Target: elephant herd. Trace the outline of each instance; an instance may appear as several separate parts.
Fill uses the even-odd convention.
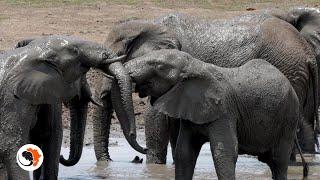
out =
[[[20,41],[15,49],[6,51],[0,53],[0,163],[4,164],[2,171],[8,179],[28,179],[28,171],[22,171],[16,163],[16,153],[21,146],[30,143],[40,146],[44,155],[43,165],[33,173],[34,179],[57,179],[59,162],[66,166],[72,166],[79,162],[82,152],[89,101],[96,105],[93,122],[95,155],[98,161],[111,160],[108,149],[109,136],[112,113],[115,111],[126,139],[133,149],[147,155],[147,163],[166,164],[167,146],[170,141],[175,165],[175,179],[192,179],[197,158],[203,144],[209,141],[218,179],[235,179],[235,168],[238,154],[248,154],[256,156],[270,167],[273,179],[286,179],[289,160],[295,160],[295,155],[298,151],[302,157],[304,168],[304,176],[307,176],[308,167],[301,152],[316,153],[317,137],[320,132],[318,115],[320,50],[320,10],[311,8],[295,8],[288,10],[267,10],[239,16],[226,20],[202,19],[184,14],[170,14],[151,20],[133,20],[121,22],[112,28],[103,45],[73,37],[56,35]],[[136,126],[132,97],[133,89],[141,97],[150,97],[145,118],[146,149],[137,143]],[[70,149],[69,159],[60,156],[62,133],[61,107],[63,103],[69,108],[71,120]],[[96,83],[96,88],[93,96],[87,83],[86,74],[90,68],[99,69],[105,78]]]

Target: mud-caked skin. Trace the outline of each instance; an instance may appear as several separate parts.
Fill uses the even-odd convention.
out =
[[[302,7],[300,8],[293,8],[289,10],[285,11],[285,10],[274,9],[266,11],[266,12],[286,21],[295,26],[297,29],[303,36],[312,46],[316,54],[317,58],[317,62],[319,63],[320,59],[320,9],[316,8],[312,8]]]
[[[126,90],[124,87],[131,86],[131,81],[120,80],[121,75],[125,79],[131,79],[125,72],[120,58],[115,55],[112,51],[97,43],[86,41],[72,37],[60,36],[47,36],[49,37],[38,38],[18,44],[16,49],[4,52],[0,56],[0,158],[6,170],[8,178],[13,180],[28,179],[28,172],[22,170],[16,163],[16,154],[19,148],[28,143],[36,144],[43,150],[44,156],[44,162],[40,169],[34,171],[34,179],[57,179],[62,135],[61,104],[64,102],[69,105],[71,117],[71,130],[73,133],[71,137],[71,146],[70,155],[68,160],[61,158],[60,161],[66,165],[71,165],[77,163],[81,154],[84,130],[88,103],[91,98],[89,87],[85,79],[85,74],[91,67],[98,68],[125,84],[118,84],[114,83],[119,90],[119,101],[114,104],[122,104],[129,107],[132,101],[131,94],[131,89]]]
[[[192,56],[202,61],[224,67],[237,67],[255,58],[262,58],[278,68],[289,80],[296,91],[298,97],[303,107],[307,126],[304,131],[313,133],[313,121],[315,113],[315,101],[318,78],[314,51],[304,38],[299,33],[295,27],[279,18],[267,13],[244,15],[226,20],[205,20],[182,14],[170,14],[151,21],[138,20],[125,22],[113,27],[106,40],[105,45],[115,51],[118,55],[127,54],[126,62],[143,55],[153,50],[164,49],[177,49],[188,53]],[[146,116],[146,141],[148,149],[147,158],[147,163],[166,163],[167,146],[169,139],[174,148],[178,130],[179,123],[174,123],[152,106],[150,106]],[[99,124],[94,123],[95,141],[100,141],[99,143],[95,143],[96,157],[107,157],[108,151],[106,141],[109,129],[102,129],[101,122],[111,122],[103,118],[94,120]],[[314,147],[315,141],[304,146],[305,150],[314,151]],[[109,112],[113,110],[99,109],[104,113]],[[101,88],[104,94],[108,94],[106,90],[108,86],[105,88]],[[98,93],[97,98],[101,98],[104,95]],[[106,95],[104,100],[109,101]],[[151,96],[151,103],[154,98]],[[107,81],[106,79],[100,82]]]
[[[261,59],[254,59],[237,68],[224,68],[202,62],[183,52],[175,50],[157,50],[127,62],[125,66],[136,85],[136,91],[142,96],[150,96],[158,98],[152,104],[161,113],[180,121],[180,133],[177,141],[175,153],[175,179],[192,179],[195,165],[201,147],[204,143],[209,141],[218,179],[235,179],[235,165],[238,154],[248,154],[257,156],[260,161],[267,163],[271,170],[274,179],[287,179],[287,171],[289,158],[294,140],[300,113],[299,100],[290,82],[279,70],[269,63]]]
[[[295,26],[300,33],[308,42],[313,48],[314,51],[316,55],[316,58],[318,67],[318,71],[319,73],[320,65],[320,9],[316,8],[312,8],[303,7],[299,8],[293,8],[285,11],[285,10],[274,9],[266,11],[266,12],[286,21]],[[319,121],[317,121],[314,127],[316,131],[316,132],[315,136],[320,133],[320,126]]]

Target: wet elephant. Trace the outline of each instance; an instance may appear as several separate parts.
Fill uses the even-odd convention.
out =
[[[129,61],[124,65],[132,79],[136,84],[135,89],[141,97],[150,96],[157,98],[152,105],[162,113],[180,122],[180,130],[175,151],[175,180],[187,180],[192,179],[196,162],[203,143],[209,142],[218,179],[225,180],[235,179],[235,167],[238,154],[247,154],[257,156],[259,160],[267,164],[272,172],[273,180],[287,179],[288,164],[292,146],[296,137],[296,130],[300,116],[301,110],[298,98],[289,80],[274,66],[262,59],[254,59],[237,68],[224,68],[200,61],[186,53],[176,50],[154,50],[142,56]],[[307,168],[305,164],[304,176],[307,176]]]
[[[135,122],[133,114],[130,77],[127,75],[121,62],[122,57],[117,57],[112,51],[97,43],[82,40],[77,38],[64,36],[47,36],[49,37],[38,38],[30,42],[25,46],[13,50],[7,51],[0,55],[0,98],[1,102],[0,109],[0,159],[3,160],[9,179],[28,179],[28,172],[22,171],[16,163],[16,154],[19,148],[25,144],[32,143],[40,146],[44,154],[44,162],[41,169],[34,172],[35,179],[43,178],[46,179],[57,179],[62,135],[61,106],[61,102],[75,101],[80,104],[70,106],[71,115],[74,110],[77,116],[75,119],[79,120],[80,126],[84,118],[80,116],[86,113],[86,106],[88,97],[84,97],[82,92],[85,88],[75,88],[78,87],[86,87],[86,85],[78,85],[84,82],[82,78],[91,67],[101,69],[106,73],[114,77],[113,89],[118,98],[114,98],[113,103],[118,105],[120,117],[125,117],[120,113],[125,114],[126,119],[118,119],[125,122],[124,132],[131,138],[131,145],[135,143],[135,126],[131,127]],[[78,156],[71,154],[70,158],[72,159]],[[82,99],[86,100],[81,104]]]
[[[313,133],[313,121],[308,123],[308,119],[314,119],[317,107],[318,75],[315,53],[310,45],[292,25],[282,20],[267,13],[258,13],[239,16],[226,20],[205,20],[183,14],[171,14],[149,21],[137,20],[125,22],[117,25],[113,27],[106,40],[105,45],[113,50],[119,55],[127,54],[126,61],[139,57],[153,50],[166,49],[177,49],[188,53],[195,58],[205,62],[214,64],[223,67],[237,67],[242,65],[252,59],[259,58],[264,59],[278,68],[289,80],[297,93],[300,103],[304,110],[306,125],[304,128],[306,132]],[[179,122],[171,120],[152,106],[155,98],[151,96],[149,110],[146,117],[146,141],[148,150],[147,157],[147,163],[166,163],[167,146],[170,138],[171,145],[174,149],[179,126]],[[110,123],[110,115],[106,115],[113,109],[100,109],[101,114],[104,114],[104,118],[99,118],[94,121],[95,141],[95,147],[97,159],[108,156],[108,151],[106,142],[108,131],[107,126],[101,127],[100,124]],[[97,98],[102,98],[105,102],[110,102],[109,96],[108,85],[98,93]],[[314,140],[304,148],[310,151],[314,151]],[[101,83],[109,81],[105,79]],[[108,108],[112,108],[111,104]]]

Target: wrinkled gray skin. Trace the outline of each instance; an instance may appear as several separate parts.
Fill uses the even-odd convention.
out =
[[[320,9],[316,8],[294,8],[287,11],[285,11],[277,9],[267,11],[267,13],[271,14],[277,17],[286,21],[295,26],[300,33],[308,42],[313,48],[314,51],[316,55],[316,58],[318,67],[318,71],[319,73],[320,65]],[[316,121],[314,127],[318,135],[319,133],[320,135],[320,128],[319,121]]]
[[[28,179],[28,173],[20,168],[16,162],[16,154],[19,148],[25,144],[30,143],[36,144],[43,150],[44,156],[44,162],[41,169],[34,172],[34,179],[57,179],[62,135],[61,118],[61,102],[70,102],[69,105],[72,118],[71,123],[73,134],[70,141],[80,141],[74,138],[83,139],[83,134],[87,109],[88,99],[83,91],[87,91],[88,87],[85,80],[85,73],[92,67],[97,68],[114,77],[118,82],[122,81],[123,84],[119,83],[114,85],[119,89],[120,98],[113,103],[123,105],[120,109],[132,108],[131,89],[126,89],[132,82],[119,79],[121,76],[125,79],[131,79],[124,70],[122,63],[118,62],[122,59],[117,57],[113,52],[96,43],[81,40],[76,38],[63,36],[49,36],[36,39],[30,42],[26,46],[22,45],[18,45],[19,48],[9,51],[7,51],[0,55],[0,116],[0,158],[4,163],[9,179]],[[80,143],[72,146],[69,159],[64,161],[65,163],[77,161],[77,157],[81,155],[82,143],[82,139]],[[128,114],[132,112],[124,112]]]
[[[202,61],[224,67],[237,67],[242,65],[252,59],[259,58],[264,59],[278,68],[289,80],[296,91],[301,104],[304,108],[305,119],[314,119],[317,100],[317,94],[318,74],[316,66],[315,55],[312,48],[292,25],[280,19],[265,13],[259,14],[242,15],[229,20],[204,20],[182,14],[172,14],[150,21],[143,21],[139,20],[126,22],[115,26],[108,35],[105,45],[110,48],[119,55],[126,54],[127,56],[126,61],[139,57],[153,50],[164,49],[177,49],[188,53],[192,56]],[[148,150],[147,157],[147,163],[166,163],[167,146],[169,139],[174,151],[179,126],[179,122],[172,120],[161,113],[154,107],[150,106],[146,116],[146,141]],[[94,122],[94,135],[96,156],[98,160],[103,159],[108,156],[107,139],[109,131],[110,115],[106,115],[113,109],[101,109],[100,111],[103,118],[97,118]],[[108,101],[108,86],[107,79],[102,81],[105,87],[97,94],[96,98],[101,98],[105,101]],[[303,148],[306,150],[314,151],[314,141]],[[313,132],[310,126],[306,126],[306,132]],[[151,105],[155,98],[151,96]],[[104,123],[106,126],[99,126]],[[312,125],[310,121],[306,123]]]
[[[196,161],[202,145],[209,141],[218,179],[235,180],[235,165],[238,154],[248,154],[257,156],[260,161],[267,163],[272,172],[273,179],[287,179],[287,171],[289,158],[294,140],[300,113],[300,107],[298,98],[288,79],[276,68],[269,63],[261,59],[252,60],[237,68],[223,68],[197,60],[188,54],[177,50],[158,50],[127,62],[125,66],[136,85],[136,90],[142,97],[149,96],[158,98],[152,105],[160,112],[180,121],[180,130],[175,152],[175,179],[187,180],[192,178]]]
[[[72,166],[76,164],[80,159],[82,153],[83,141],[85,132],[86,120],[87,118],[88,104],[90,101],[96,105],[103,106],[92,99],[92,94],[85,75],[84,75],[75,82],[73,87],[68,91],[77,92],[76,98],[75,96],[69,101],[63,103],[68,106],[70,110],[71,121],[71,125],[70,138],[71,136],[70,145],[70,153],[69,158],[70,159],[66,160],[62,157],[60,157],[60,163],[66,166]],[[25,39],[18,42],[15,48],[20,48],[26,46],[31,42],[35,40],[34,38],[32,39]],[[45,115],[49,110],[46,108],[44,108],[39,110],[38,114],[42,114]],[[61,114],[54,114],[55,117],[61,116]],[[61,113],[61,111],[53,111],[56,113]]]

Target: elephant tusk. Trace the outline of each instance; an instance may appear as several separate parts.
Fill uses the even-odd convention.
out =
[[[126,55],[124,55],[110,59],[107,59],[103,60],[102,64],[112,64],[112,63],[121,61],[125,59],[126,57]]]
[[[114,78],[114,77],[103,72],[102,73],[103,75],[108,78],[113,80]]]
[[[104,107],[104,105],[98,102],[91,97],[89,97],[89,101],[95,105],[99,107]]]
[[[102,75],[108,78],[113,80],[115,78],[113,76],[109,75],[103,71],[99,69],[95,68],[95,70],[100,71],[98,72],[102,73]]]

